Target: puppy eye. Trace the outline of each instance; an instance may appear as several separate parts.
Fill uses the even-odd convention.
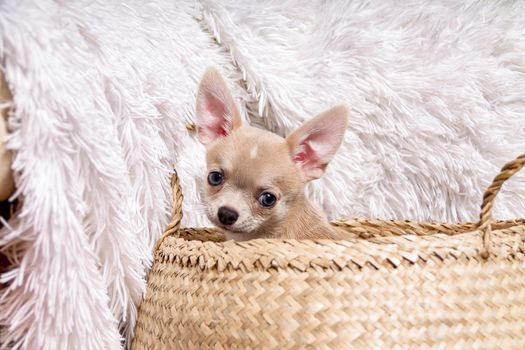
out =
[[[260,204],[264,207],[268,208],[273,206],[276,203],[277,199],[275,195],[269,192],[264,192],[259,196],[258,200]]]
[[[208,183],[212,186],[218,186],[222,184],[223,180],[223,174],[220,172],[217,171],[213,171],[209,173],[207,179]]]

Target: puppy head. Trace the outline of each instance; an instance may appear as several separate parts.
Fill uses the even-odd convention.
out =
[[[205,194],[207,216],[216,225],[227,231],[229,238],[240,240],[271,236],[273,232],[278,232],[280,226],[291,211],[299,209],[304,200],[304,183],[320,177],[340,145],[346,128],[347,114],[345,107],[335,107],[319,115],[306,123],[289,135],[286,139],[267,131],[242,125],[239,112],[225,82],[215,70],[209,68],[202,79],[197,97],[197,123],[199,140],[207,147],[207,168]]]

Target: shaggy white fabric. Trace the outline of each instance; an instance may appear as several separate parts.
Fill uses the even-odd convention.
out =
[[[465,5],[454,1],[399,2],[253,1],[168,1],[114,3],[103,1],[7,1],[0,2],[0,58],[14,96],[8,147],[13,150],[18,193],[23,201],[22,211],[0,233],[0,244],[15,261],[15,267],[1,278],[12,285],[0,294],[0,324],[7,325],[0,340],[14,348],[45,349],[118,349],[121,335],[130,338],[152,245],[167,223],[170,194],[168,179],[172,162],[176,162],[185,195],[185,225],[208,225],[200,205],[199,184],[204,166],[204,149],[184,127],[192,118],[197,84],[206,66],[218,66],[228,77],[242,109],[245,103],[251,121],[284,135],[302,121],[335,104],[346,103],[352,112],[345,143],[323,178],[309,185],[310,196],[334,218],[359,216],[449,221],[476,220],[482,191],[503,164],[525,150],[525,13],[522,2],[477,2]],[[525,207],[524,176],[508,183],[495,208],[497,217],[522,217]]]
[[[309,186],[309,194],[332,218],[351,217],[372,217],[448,221],[477,220],[482,192],[505,162],[513,159],[525,149],[525,6],[524,2],[390,1],[244,1],[241,6],[234,0],[216,2],[204,0],[203,7],[207,25],[221,43],[227,47],[246,78],[249,92],[258,98],[258,105],[249,105],[248,110],[258,111],[262,119],[252,113],[251,120],[280,133],[288,132],[302,121],[335,104],[346,103],[350,109],[350,123],[345,142],[323,178]],[[513,179],[499,196],[495,213],[497,217],[518,217],[525,212],[525,196],[524,175]]]

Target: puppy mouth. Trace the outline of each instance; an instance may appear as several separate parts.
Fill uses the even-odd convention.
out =
[[[244,228],[234,224],[228,225],[222,223],[215,217],[210,217],[210,220],[214,225],[223,230],[225,230],[231,233],[239,234],[243,234],[250,233],[251,231]]]
[[[248,233],[247,231],[240,229],[235,226],[235,224],[230,225],[226,225],[221,223],[217,221],[218,222],[214,222],[215,224],[215,225],[224,230],[226,230],[232,233],[236,233],[240,234],[244,233]]]

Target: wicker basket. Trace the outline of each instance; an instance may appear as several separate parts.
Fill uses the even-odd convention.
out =
[[[480,223],[443,224],[406,221],[358,220],[334,222],[359,236],[346,241],[255,240],[241,243],[231,241],[223,242],[223,237],[212,229],[180,228],[182,195],[176,174],[172,180],[174,207],[172,220],[156,248],[154,264],[149,275],[147,294],[140,308],[132,349],[310,349],[391,348],[525,349],[525,220],[491,221],[492,204],[502,184],[524,165],[524,154],[505,166],[484,195]]]

